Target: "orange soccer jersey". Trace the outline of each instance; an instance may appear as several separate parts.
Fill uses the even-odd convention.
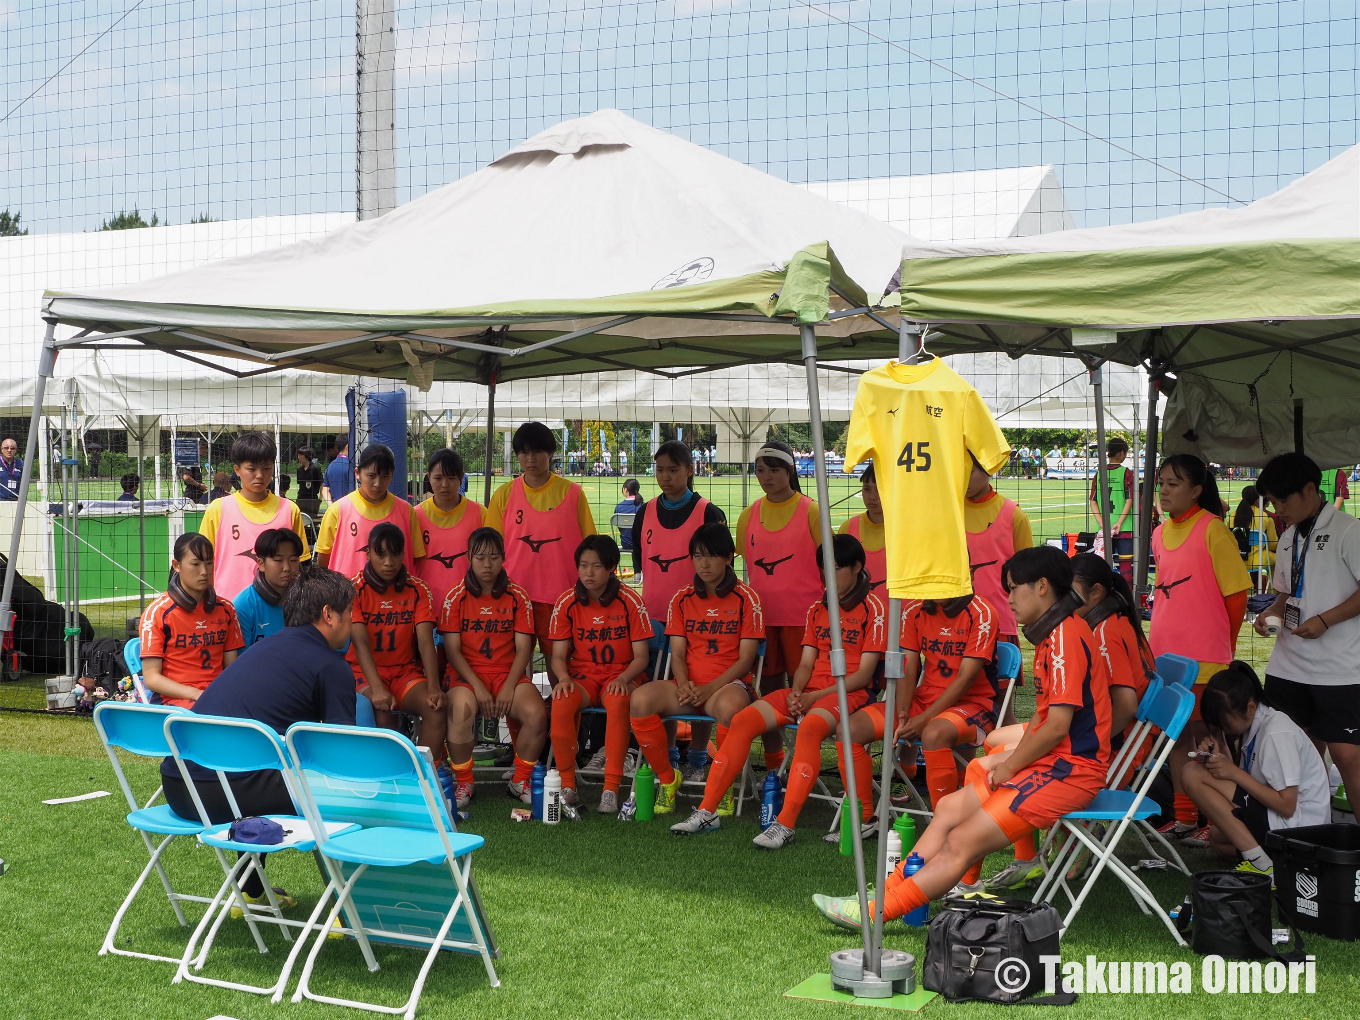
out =
[[[580,583],[560,596],[554,605],[550,625],[550,636],[553,641],[571,641],[568,667],[573,679],[601,685],[617,677],[633,660],[632,641],[652,639],[653,633],[642,598],[631,588],[612,580],[601,602],[593,602]]]
[[[515,658],[515,634],[536,634],[531,601],[524,590],[512,582],[507,583],[502,593],[476,594],[465,580],[453,587],[446,598],[440,615],[439,631],[449,633],[459,633],[462,655],[481,679],[507,676]],[[454,681],[459,679],[450,666],[448,680]]]
[[[743,582],[736,581],[726,594],[708,593],[700,594],[693,583],[681,588],[671,600],[665,632],[667,636],[681,636],[687,639],[686,664],[690,681],[697,685],[709,684],[733,665],[739,656],[742,639],[764,640],[765,628],[760,598],[755,591]]]
[[[1112,614],[1093,628],[1096,649],[1105,663],[1111,687],[1122,686],[1132,688],[1140,700],[1146,692],[1154,666],[1150,658],[1150,650],[1145,651],[1128,620],[1122,615]]]
[[[1075,771],[1098,771],[1102,779],[1109,760],[1111,707],[1108,690],[1109,675],[1103,658],[1096,649],[1096,640],[1087,624],[1075,615],[1060,622],[1035,650],[1033,673],[1036,685],[1036,709],[1029,725],[1034,729],[1046,722],[1051,705],[1069,706],[1075,710],[1069,731],[1049,753],[1031,764],[1031,770],[1050,767],[1065,760]]]
[[[245,644],[232,603],[220,598],[210,610],[201,601],[191,610],[182,609],[169,594],[156,598],[143,613],[140,630],[141,658],[160,658],[161,670],[165,678],[203,691],[222,671],[225,652],[243,648]],[[188,707],[193,703],[185,699],[165,698],[167,704]]]
[[[841,636],[846,659],[846,676],[858,671],[863,653],[884,653],[886,646],[886,611],[883,603],[874,593],[868,593],[857,606],[841,610]],[[806,689],[812,691],[823,690],[836,684],[830,665],[830,648],[829,614],[825,601],[814,603],[809,609],[802,639],[803,646],[817,648],[818,656]]]
[[[920,655],[924,661],[913,702],[923,708],[932,704],[956,678],[964,658],[978,658],[989,664],[956,703],[992,709],[997,695],[993,671],[989,665],[994,661],[997,636],[997,620],[994,609],[982,597],[974,595],[964,608],[953,617],[945,616],[943,604],[934,602],[934,612],[928,611],[924,602],[917,600],[906,602],[902,609],[901,647],[908,652]]]
[[[380,671],[410,665],[419,659],[416,635],[416,625],[436,622],[436,613],[429,588],[424,582],[402,570],[404,574],[380,592],[365,572],[352,579],[356,589],[353,610],[354,621],[365,625],[374,662]],[[352,644],[346,655],[357,676],[361,676],[357,657]]]

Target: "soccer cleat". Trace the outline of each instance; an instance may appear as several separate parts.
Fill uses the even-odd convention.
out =
[[[635,774],[639,765],[639,752],[635,749],[630,749],[625,756],[624,769],[624,776],[631,779]]]
[[[619,806],[618,795],[616,791],[607,790],[602,792],[597,810],[602,814],[617,814],[619,810]]]
[[[721,799],[716,812],[719,817],[733,817],[735,814],[735,799],[730,786]]]
[[[753,839],[753,843],[756,847],[767,850],[781,850],[795,840],[795,830],[775,821],[771,825]]]
[[[687,764],[683,768],[684,775],[683,784],[701,784],[705,781],[707,766],[698,766]]]
[[[1173,819],[1156,828],[1157,832],[1174,840],[1179,840],[1186,834],[1194,831],[1195,826],[1186,824]]]
[[[683,773],[678,769],[673,769],[673,778],[671,782],[658,785],[654,807],[654,814],[661,815],[672,813],[674,810],[683,779]]]
[[[845,897],[832,897],[814,893],[812,898],[815,906],[821,914],[835,925],[852,930],[861,930],[862,926],[859,900],[857,896]]]
[[[454,801],[458,810],[465,810],[469,805],[474,793],[474,784],[471,782],[461,782],[456,785],[454,793]]]
[[[1273,864],[1269,867],[1263,870],[1248,861],[1243,860],[1237,865],[1234,870],[1239,873],[1258,875],[1266,875],[1270,877],[1272,882],[1272,889],[1275,889],[1274,880],[1274,873]]]
[[[971,900],[998,900],[1001,898],[987,890],[984,882],[980,881],[971,885],[960,881],[948,894],[948,898]]]
[[[1179,842],[1183,847],[1192,848],[1207,848],[1209,844],[1209,826],[1203,826],[1189,831],[1179,837]]]
[[[586,770],[597,771],[603,771],[606,761],[606,750],[601,746],[592,756],[584,767]]]
[[[1019,889],[1042,877],[1045,872],[1043,862],[1037,859],[1029,860],[1015,860],[1001,871],[987,879],[984,884],[988,890],[998,892]]]
[[[686,820],[671,826],[670,831],[675,834],[699,834],[712,831],[716,831],[721,827],[717,814],[697,807]]]
[[[875,815],[862,823],[860,835],[862,840],[877,839],[879,832],[879,818]]]
[[[516,799],[526,804],[532,804],[532,793],[529,781],[521,782],[516,782],[512,781],[507,784],[507,796],[512,799]]]
[[[296,906],[296,899],[283,889],[278,887],[272,888],[279,909],[287,909]],[[242,892],[242,894],[247,904],[254,906],[262,906],[267,908],[270,906],[268,898],[263,892],[257,896]],[[233,905],[230,912],[231,918],[240,918],[244,915],[239,905]]]
[[[562,803],[574,807],[580,804],[580,798],[576,790],[570,787],[563,787],[560,793]]]

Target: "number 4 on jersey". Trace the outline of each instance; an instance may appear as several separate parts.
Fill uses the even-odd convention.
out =
[[[906,472],[930,470],[932,461],[931,455],[928,451],[929,441],[914,443],[909,441],[904,446],[896,464],[903,467]]]

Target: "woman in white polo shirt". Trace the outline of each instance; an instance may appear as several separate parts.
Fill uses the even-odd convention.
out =
[[[1321,472],[1315,462],[1300,453],[1288,453],[1273,458],[1261,472],[1256,488],[1288,525],[1277,546],[1274,586],[1278,594],[1272,607],[1257,616],[1254,626],[1258,634],[1266,635],[1275,617],[1281,625],[1266,671],[1265,692],[1270,702],[1296,722],[1321,749],[1325,745],[1347,789],[1360,795],[1360,521],[1335,507],[1318,494]]]

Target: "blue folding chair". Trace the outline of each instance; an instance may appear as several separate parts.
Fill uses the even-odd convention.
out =
[[[138,703],[145,704],[161,704],[160,698],[145,687],[143,676],[143,668],[140,653],[140,638],[132,638],[125,643],[123,651],[124,660],[134,685],[134,692]]]
[[[997,716],[997,725],[1001,726],[1013,696],[1014,689],[1022,666],[1022,653],[1018,645],[1005,641],[998,641],[995,650],[995,667],[999,678],[1007,681],[1006,689]]]
[[[494,987],[500,987],[492,960],[497,953],[471,874],[471,853],[485,844],[481,836],[457,832],[433,769],[408,738],[391,731],[298,722],[289,729],[285,740],[295,763],[303,805],[317,838],[317,849],[331,879],[321,902],[336,898],[327,920],[316,926],[317,934],[291,1001],[305,999],[413,1018],[427,977],[439,950],[478,954]],[[408,1001],[398,1008],[322,995],[310,990],[310,980],[318,954],[332,932],[355,936],[370,972],[379,969],[369,944],[370,940],[429,946]],[[335,836],[322,827],[341,821],[359,827]],[[349,924],[335,927],[342,910]]]
[[[1199,663],[1193,659],[1173,653],[1165,653],[1154,658],[1156,671],[1167,684],[1175,684],[1193,690],[1199,671]]]
[[[266,987],[205,977],[198,973],[204,967],[218,931],[234,906],[241,911],[260,953],[268,952],[256,922],[278,925],[286,941],[292,941],[289,927],[304,929],[296,942],[301,945],[309,924],[286,918],[265,875],[262,855],[289,849],[310,853],[316,845],[313,830],[306,818],[298,814],[269,816],[285,829],[285,841],[267,846],[234,841],[229,833],[232,825],[212,822],[186,764],[192,762],[215,773],[235,819],[243,817],[228,777],[234,773],[278,770],[295,803],[294,772],[281,737],[270,727],[251,719],[186,714],[167,716],[164,726],[166,740],[202,821],[199,841],[213,850],[223,870],[225,879],[186,947],[173,982],[189,981],[260,994],[281,997],[297,955],[296,945],[274,984]],[[249,904],[240,887],[240,879],[253,868],[263,883],[267,904]],[[225,851],[238,852],[237,862],[229,864]],[[336,826],[338,832],[355,826]]]
[[[176,837],[199,835],[202,824],[176,815],[168,805],[155,803],[162,793],[160,786],[144,804],[139,804],[121,767],[115,748],[140,756],[160,759],[170,754],[162,726],[167,716],[185,714],[185,709],[169,706],[151,706],[105,700],[96,706],[94,724],[128,804],[127,822],[144,840],[150,858],[118,909],[100,950],[99,955],[113,954],[178,964],[179,959],[121,949],[114,943],[125,915],[153,870],[157,873],[179,925],[187,927],[188,923],[180,906],[181,901],[211,903],[210,897],[179,893],[174,890],[162,862],[163,853]],[[153,835],[164,838],[157,844],[151,839]]]
[[[1147,797],[1156,775],[1169,756],[1194,707],[1194,696],[1180,684],[1166,684],[1155,698],[1147,716],[1150,723],[1161,731],[1154,744],[1152,761],[1132,790],[1102,789],[1085,808],[1064,815],[1053,829],[1067,833],[1067,838],[1035,894],[1033,902],[1052,901],[1061,889],[1071,906],[1062,923],[1067,930],[1100,875],[1107,867],[1124,883],[1143,913],[1159,916],[1179,945],[1186,944],[1173,922],[1143,881],[1114,854],[1123,835],[1132,824],[1150,829],[1147,820],[1159,814],[1162,809]],[[1092,852],[1093,866],[1081,877],[1067,878],[1066,869],[1082,847]],[[1079,893],[1073,890],[1071,881],[1081,884]]]

